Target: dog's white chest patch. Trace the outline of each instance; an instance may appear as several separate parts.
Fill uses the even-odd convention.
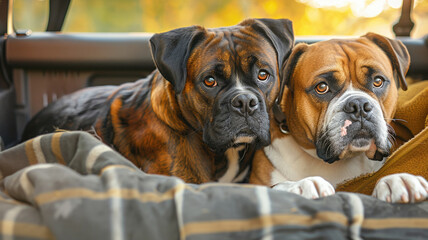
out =
[[[241,147],[234,148],[230,148],[226,151],[226,155],[228,162],[228,166],[227,170],[224,175],[220,178],[219,177],[218,182],[224,183],[239,182],[243,180],[247,174],[249,170],[249,168],[245,169],[241,174],[237,176],[239,169],[240,168],[239,163],[241,156],[240,151],[241,151],[246,147],[242,146],[239,146]]]
[[[379,169],[383,164],[383,162],[369,160],[364,154],[355,157],[351,159],[344,160],[340,160],[331,164],[325,162],[316,156],[315,149],[304,149],[296,142],[292,136],[288,135],[278,139],[275,139],[270,146],[264,148],[265,153],[275,168],[271,175],[271,184],[274,184],[285,181],[298,181],[304,178],[314,176],[319,176],[324,178],[334,186],[344,181],[361,175],[367,173],[373,172]]]

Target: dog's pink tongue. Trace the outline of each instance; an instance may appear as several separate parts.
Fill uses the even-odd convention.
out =
[[[349,120],[346,120],[344,123],[343,127],[341,127],[341,137],[343,137],[347,135],[347,127],[351,125],[353,123]]]

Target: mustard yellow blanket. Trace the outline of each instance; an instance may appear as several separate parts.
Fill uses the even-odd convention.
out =
[[[343,183],[338,186],[336,190],[341,191],[354,192],[366,194],[371,194],[377,181],[382,177],[391,174],[404,172],[416,175],[420,175],[428,179],[428,81],[423,81],[409,85],[408,91],[399,91],[398,107],[392,125],[396,133],[396,141],[392,154],[387,160],[384,166],[377,172],[361,176]]]

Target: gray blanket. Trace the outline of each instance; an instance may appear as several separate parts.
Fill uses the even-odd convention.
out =
[[[2,177],[0,196],[0,239],[187,239],[362,239],[428,239],[428,202],[416,204],[393,204],[382,202],[368,196],[349,193],[339,193],[330,197],[313,200],[308,200],[294,194],[273,190],[265,187],[242,184],[222,184],[214,183],[198,185],[186,184],[178,178],[146,174],[137,168],[124,158],[89,134],[81,132],[62,132],[35,138],[15,147],[0,153],[0,172]]]

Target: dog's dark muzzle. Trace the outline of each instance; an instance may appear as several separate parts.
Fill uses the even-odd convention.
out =
[[[344,102],[342,106],[338,107],[340,116],[339,124],[332,123],[330,128],[324,132],[319,133],[320,137],[316,139],[317,155],[327,163],[332,163],[352,154],[360,152],[365,153],[368,158],[374,160],[381,161],[384,157],[388,156],[391,145],[390,141],[384,138],[388,133],[380,134],[382,130],[386,132],[385,128],[381,128],[381,122],[383,119],[380,115],[382,114],[368,98],[357,96],[352,96]]]
[[[258,146],[264,146],[270,144],[269,122],[269,118],[265,102],[257,91],[235,89],[223,95],[223,98],[219,99],[213,109],[212,121],[208,122],[205,127],[203,136],[204,142],[208,144],[212,149],[223,150],[232,146],[247,143],[254,143]]]

